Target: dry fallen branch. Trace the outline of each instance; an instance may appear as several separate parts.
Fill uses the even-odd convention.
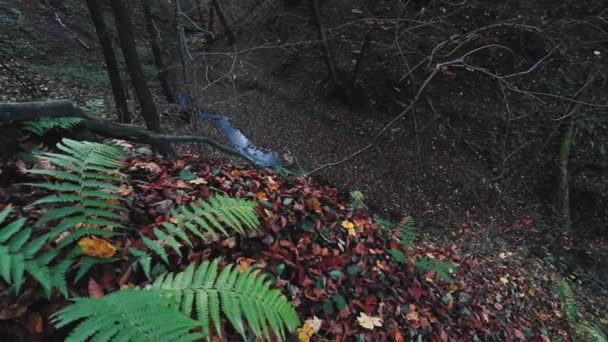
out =
[[[177,155],[171,143],[203,143],[211,146],[226,154],[243,159],[251,163],[251,159],[235,150],[207,137],[182,135],[178,136],[159,134],[138,126],[127,124],[121,124],[85,113],[70,100],[51,100],[49,101],[14,103],[0,103],[0,122],[19,122],[33,120],[45,117],[78,117],[84,119],[83,125],[91,132],[105,137],[121,139],[149,145],[165,156],[173,157]]]

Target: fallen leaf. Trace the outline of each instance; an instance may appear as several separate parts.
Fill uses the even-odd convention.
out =
[[[101,258],[110,258],[114,256],[116,252],[116,248],[106,240],[92,236],[90,237],[84,237],[79,240],[78,244],[81,248],[84,255]]]
[[[105,295],[102,288],[101,287],[93,278],[90,278],[88,284],[88,289],[89,297],[94,298],[101,298]]]
[[[360,326],[364,328],[369,330],[373,330],[376,327],[382,327],[382,319],[378,317],[369,316],[365,313],[361,312],[359,317],[357,319]]]
[[[509,280],[505,277],[501,277],[500,280],[501,283],[505,285],[509,283]]]
[[[188,181],[188,183],[198,185],[202,184],[206,184],[208,183],[204,178],[200,178],[201,177]]]
[[[349,232],[347,233],[351,236],[356,236],[356,233],[354,227],[355,227],[354,223],[351,222],[347,220],[343,221],[342,220],[341,226]]]
[[[149,162],[145,163],[139,163],[133,166],[136,166],[142,169],[144,169],[154,174],[159,174],[162,172],[162,168],[157,164],[153,162]]]
[[[115,193],[122,196],[127,196],[133,192],[133,188],[130,186],[121,186]]]
[[[313,318],[305,321],[302,327],[297,330],[298,334],[298,338],[300,342],[309,342],[311,337],[318,332],[321,326],[322,322],[320,319],[313,315]]]
[[[28,315],[27,319],[27,323],[29,330],[38,334],[42,333],[44,325],[43,324],[43,320],[41,314],[38,312],[30,312]]]
[[[256,261],[256,259],[242,257],[238,257],[240,258],[237,258],[237,262],[239,265],[239,270],[241,273],[247,270],[251,264],[255,263]]]

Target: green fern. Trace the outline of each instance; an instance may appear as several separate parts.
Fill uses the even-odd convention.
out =
[[[280,340],[285,340],[285,331],[292,332],[301,324],[297,314],[288,299],[277,290],[271,288],[271,282],[257,272],[248,269],[241,272],[238,267],[231,265],[227,266],[218,274],[218,261],[204,262],[197,268],[191,263],[185,271],[177,274],[168,273],[158,278],[151,288],[163,290],[179,303],[182,312],[191,316],[196,312],[197,320],[204,336],[211,336],[211,321],[218,335],[221,336],[221,329],[220,310],[238,333],[246,340],[244,321],[256,336],[264,336],[267,340],[271,340],[270,336],[271,332]]]
[[[48,297],[50,295],[54,283],[60,283],[53,280],[49,266],[50,261],[56,256],[56,252],[50,252],[40,255],[41,249],[48,240],[49,233],[32,239],[33,230],[29,227],[24,229],[26,218],[20,218],[8,224],[0,229],[0,274],[2,278],[6,283],[15,287],[17,293],[20,291],[24,278],[26,272],[39,282]],[[1,225],[13,209],[9,207],[0,212],[0,223]]]
[[[567,281],[563,279],[555,279],[555,290],[558,296],[561,305],[567,319],[576,337],[577,337],[584,341],[608,342],[608,337],[602,332],[600,328],[585,320],[581,320],[578,316],[578,310],[574,293],[571,287]]]
[[[29,170],[30,173],[47,176],[58,181],[28,184],[30,185],[58,192],[37,200],[33,204],[50,204],[57,205],[38,220],[37,225],[60,219],[62,220],[52,232],[56,235],[81,223],[86,227],[123,227],[120,223],[121,217],[115,210],[125,210],[122,206],[115,204],[123,197],[111,191],[116,191],[120,188],[114,184],[120,181],[120,175],[118,169],[122,166],[119,160],[124,153],[119,147],[91,142],[80,142],[67,139],[63,139],[57,146],[63,153],[41,153],[38,157],[56,167],[55,169],[37,169]]]
[[[444,261],[437,259],[428,257],[424,257],[415,264],[416,268],[422,273],[424,273],[430,270],[434,271],[440,279],[447,281],[452,281],[451,275],[457,270],[456,266],[449,262]]]
[[[578,312],[574,295],[573,291],[568,282],[562,279],[557,279],[555,285],[555,289],[557,293],[562,307],[565,313],[567,321],[573,322],[577,320]]]
[[[351,201],[351,207],[355,209],[368,209],[368,207],[365,203],[365,198],[364,194],[360,191],[353,191],[350,193]]]
[[[47,118],[46,117],[31,121],[26,121],[23,125],[23,129],[31,132],[39,136],[46,134],[50,130],[59,128],[67,130],[72,129],[79,125],[83,120],[82,118],[74,117],[69,117]]]
[[[180,244],[192,245],[188,232],[205,241],[217,238],[219,234],[230,236],[230,232],[235,232],[239,234],[245,234],[247,230],[253,230],[260,224],[255,209],[255,202],[239,198],[233,198],[225,196],[211,196],[208,202],[201,200],[188,204],[183,205],[172,211],[172,219],[162,224],[164,229],[155,228],[153,232],[157,240],[154,241],[142,235],[142,240],[149,249],[160,256],[167,263],[169,258],[163,246],[169,246],[181,257]]]
[[[407,215],[405,224],[397,224],[376,215],[374,215],[374,220],[379,224],[382,229],[389,231],[395,228],[399,228],[399,240],[404,246],[409,247],[413,247],[417,234],[417,230],[415,220],[411,217]]]
[[[198,327],[198,322],[179,312],[177,303],[157,290],[136,290],[132,289],[118,291],[99,299],[87,298],[76,299],[75,303],[63,309],[52,316],[52,322],[57,329],[77,321],[82,321],[70,333],[65,341],[74,342],[91,340],[100,342],[107,341],[193,341],[202,338],[201,333],[192,333],[191,329]]]

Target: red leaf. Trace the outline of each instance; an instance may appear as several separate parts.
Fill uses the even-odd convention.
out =
[[[414,298],[417,303],[423,294],[424,293],[423,289],[419,286],[414,285],[408,289],[408,293]]]

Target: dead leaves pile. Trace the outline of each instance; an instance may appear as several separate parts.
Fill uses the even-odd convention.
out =
[[[296,333],[300,341],[321,340],[400,341],[415,339],[443,341],[560,339],[566,335],[567,323],[558,314],[560,310],[555,298],[546,289],[550,287],[549,279],[543,279],[506,265],[501,258],[491,261],[471,257],[463,259],[450,249],[425,241],[412,248],[403,247],[394,231],[381,228],[366,209],[351,210],[348,205],[349,195],[328,186],[318,186],[308,179],[300,178],[288,180],[272,172],[233,166],[222,161],[204,160],[189,155],[173,161],[141,156],[128,160],[122,194],[126,197],[129,208],[129,225],[135,231],[147,235],[158,225],[170,218],[170,209],[198,198],[206,199],[214,193],[247,198],[258,202],[257,210],[263,222],[261,229],[247,237],[235,237],[204,244],[192,237],[194,248],[183,250],[184,257],[170,254],[171,271],[181,270],[189,263],[220,257],[227,262],[236,262],[241,270],[253,268],[272,274],[275,284],[291,299],[305,323]],[[143,247],[140,236],[133,234],[105,239],[91,237],[81,238],[78,243],[85,255],[112,262],[92,267],[88,283],[81,281],[71,290],[82,295],[101,296],[116,289],[147,285],[146,280],[132,264],[128,249]],[[420,274],[413,265],[424,257],[447,261],[460,266],[450,282],[442,280],[431,270]],[[405,258],[397,262],[388,250],[398,250]]]

